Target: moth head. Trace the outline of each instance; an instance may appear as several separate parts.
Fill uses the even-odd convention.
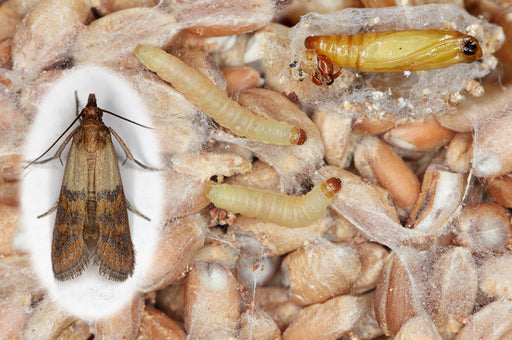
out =
[[[89,121],[101,121],[103,112],[102,111],[102,110],[97,107],[97,103],[96,101],[95,94],[91,93],[90,95],[89,93],[88,101],[86,107],[82,110],[80,114],[82,122]]]
[[[94,93],[90,93],[88,99],[87,107],[97,107],[97,105],[95,95]]]

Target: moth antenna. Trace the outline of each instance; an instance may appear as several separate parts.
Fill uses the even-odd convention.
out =
[[[147,129],[154,129],[154,128],[146,126],[142,124],[138,123],[134,121],[121,116],[110,111],[101,108],[97,108],[102,112],[107,113],[112,115],[116,117],[124,120]]]
[[[35,163],[50,151],[57,143],[71,128],[80,117],[80,115],[78,115],[73,121],[66,129],[54,142],[46,151],[34,160],[30,162],[27,166],[24,167],[24,169],[28,168],[29,166]],[[62,165],[62,161],[61,159],[61,163]]]
[[[78,95],[76,90],[74,91],[75,97],[75,111],[77,117],[79,114],[79,100]]]

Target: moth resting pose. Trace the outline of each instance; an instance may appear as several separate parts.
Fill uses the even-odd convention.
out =
[[[95,95],[90,93],[86,106],[64,133],[78,120],[80,124],[62,143],[53,157],[42,161],[37,161],[56,144],[58,140],[44,153],[30,164],[42,164],[60,157],[66,145],[72,139],[71,145],[67,159],[60,194],[56,205],[41,217],[48,215],[56,209],[56,216],[53,234],[51,258],[55,279],[62,281],[74,278],[81,274],[89,263],[90,257],[86,240],[90,239],[97,240],[93,263],[99,266],[99,273],[113,281],[123,281],[133,274],[135,260],[133,246],[130,235],[127,208],[147,220],[131,207],[125,198],[117,157],[111,138],[111,134],[119,141],[127,157],[145,169],[153,170],[136,160],[116,132],[104,124],[102,120],[103,111],[129,121],[129,120],[97,107]]]

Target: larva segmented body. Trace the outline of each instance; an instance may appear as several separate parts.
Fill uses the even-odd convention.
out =
[[[457,63],[474,61],[482,57],[482,50],[476,38],[456,31],[434,30],[411,30],[407,31],[396,31],[374,32],[351,35],[335,36],[322,35],[306,37],[305,43],[306,49],[313,49],[319,55],[325,55],[335,64],[342,67],[347,66],[366,72],[394,72],[427,70],[446,67]]]
[[[237,185],[222,184],[216,185],[210,185],[206,187],[205,192],[209,200],[218,208],[241,214],[248,217],[257,218],[263,221],[274,223],[291,228],[307,226],[321,216],[331,202],[334,196],[341,188],[341,181],[334,176],[314,186],[310,192],[301,196],[292,196],[268,190],[259,189]]]
[[[236,134],[252,140],[268,144],[285,145],[301,145],[307,140],[305,131],[287,123],[261,117],[248,110],[241,107],[237,102],[230,99],[227,94],[216,86],[206,77],[176,57],[160,49],[147,45],[138,45],[135,50],[135,54],[148,69],[155,72],[164,80],[171,83],[178,91],[182,93],[193,103],[222,126],[231,130]]]

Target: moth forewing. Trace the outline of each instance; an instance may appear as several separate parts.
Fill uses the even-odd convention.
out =
[[[59,280],[65,280],[77,277],[82,273],[89,261],[89,254],[85,240],[83,236],[83,232],[86,216],[86,192],[88,176],[87,169],[87,158],[85,153],[81,150],[82,146],[80,141],[82,130],[78,129],[73,132],[73,141],[71,145],[67,160],[59,198],[57,204],[57,209],[52,244],[52,266],[55,278]]]
[[[94,263],[99,265],[99,273],[111,279],[117,281],[123,281],[133,274],[135,260],[133,247],[130,234],[126,202],[120,173],[118,165],[118,160],[111,139],[110,134],[106,134],[105,139],[105,146],[103,150],[97,152],[97,160],[95,181],[96,191],[96,209],[97,225],[99,229],[99,235],[95,254]]]

